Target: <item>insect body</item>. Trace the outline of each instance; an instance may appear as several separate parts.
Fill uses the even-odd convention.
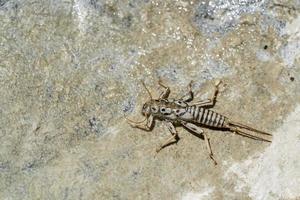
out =
[[[165,147],[179,140],[177,132],[175,128],[176,125],[181,125],[193,132],[204,137],[206,142],[210,157],[214,162],[216,164],[210,145],[209,139],[204,131],[197,125],[209,127],[213,128],[226,129],[240,135],[254,139],[271,142],[271,134],[247,126],[230,120],[226,117],[207,108],[214,106],[220,82],[216,83],[213,97],[206,100],[195,102],[191,102],[193,99],[193,93],[191,89],[191,82],[189,85],[189,90],[188,94],[177,100],[173,99],[167,99],[170,92],[169,88],[165,86],[160,82],[159,83],[164,89],[164,90],[158,99],[153,99],[151,94],[143,83],[151,99],[144,104],[142,109],[142,113],[146,118],[142,122],[137,122],[127,119],[131,126],[145,130],[151,130],[154,119],[159,119],[166,122],[168,128],[172,135],[171,137],[167,139],[165,143],[161,145],[157,150],[158,152]]]
[[[151,114],[158,117],[159,118],[176,122],[187,121],[185,122],[190,122],[211,127],[221,128],[225,128],[225,126],[227,123],[227,119],[226,117],[211,110],[205,108],[198,105],[194,105],[190,106],[186,103],[180,100],[176,100],[172,99],[171,100],[164,99],[160,100],[154,100],[158,102],[158,105],[152,104],[152,112]],[[156,109],[157,106],[160,109]],[[158,112],[153,112],[156,111]]]

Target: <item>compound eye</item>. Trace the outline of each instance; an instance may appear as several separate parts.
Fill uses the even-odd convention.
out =
[[[143,106],[143,109],[146,109],[147,107],[147,105],[145,103]]]

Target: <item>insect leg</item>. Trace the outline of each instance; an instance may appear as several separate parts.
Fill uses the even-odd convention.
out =
[[[191,81],[188,86],[188,88],[189,92],[185,95],[180,98],[180,100],[185,101],[183,102],[188,102],[192,101],[194,96],[192,90],[192,85],[193,81]]]
[[[203,135],[204,137],[204,139],[206,143],[207,149],[208,149],[210,158],[212,159],[215,165],[217,165],[217,163],[213,155],[213,153],[211,149],[210,140],[204,131],[199,127],[191,123],[183,122],[181,122],[182,125],[188,129],[200,135]]]
[[[221,81],[217,81],[215,84],[215,87],[213,95],[210,99],[202,100],[196,102],[192,102],[192,103],[188,105],[192,106],[194,105],[203,106],[214,106],[216,101],[217,95],[219,91],[218,88],[219,90],[219,86],[221,83]]]
[[[167,122],[166,125],[171,133],[173,135],[170,137],[156,149],[156,151],[157,153],[164,148],[174,143],[177,143],[179,139],[178,134],[174,126],[171,122]]]
[[[138,128],[146,131],[150,131],[152,126],[153,126],[153,121],[154,123],[153,116],[151,115],[147,118],[145,119],[147,120],[145,124],[141,124],[137,122],[131,121],[130,122],[127,118],[127,122],[134,128]]]
[[[164,99],[168,98],[169,94],[170,94],[170,90],[169,87],[165,86],[162,82],[163,81],[159,80],[158,83],[160,86],[164,88],[164,91],[160,94],[159,99]]]

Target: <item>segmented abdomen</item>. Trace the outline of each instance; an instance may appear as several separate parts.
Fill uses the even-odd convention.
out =
[[[196,106],[189,106],[187,110],[193,117],[194,120],[193,121],[197,123],[213,127],[217,127],[220,128],[225,127],[226,123],[227,123],[227,119],[226,117],[211,110],[201,107],[194,105]]]

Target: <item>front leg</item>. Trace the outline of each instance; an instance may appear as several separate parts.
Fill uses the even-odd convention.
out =
[[[206,143],[207,149],[208,149],[210,158],[212,159],[215,165],[217,165],[217,163],[213,155],[211,148],[210,141],[208,140],[210,140],[207,136],[205,132],[199,127],[191,123],[186,122],[182,121],[181,124],[188,129],[200,135],[203,135],[204,137],[204,139]]]
[[[192,106],[194,105],[203,106],[209,106],[213,107],[215,105],[218,92],[219,92],[219,86],[221,83],[221,81],[217,81],[215,84],[215,87],[213,95],[211,98],[205,100],[201,100],[196,102],[192,102],[192,103],[188,105]]]
[[[172,136],[167,139],[164,143],[159,146],[156,150],[157,153],[164,148],[172,144],[177,143],[179,139],[178,134],[174,126],[171,122],[167,122],[166,125],[169,131],[171,132]]]
[[[145,124],[141,124],[133,121],[129,121],[127,118],[127,122],[134,128],[138,128],[146,131],[150,131],[153,125],[154,119],[153,121],[153,117],[151,114],[147,119],[146,123]]]
[[[169,94],[170,94],[170,90],[169,87],[165,86],[162,82],[163,81],[159,80],[158,83],[160,86],[164,88],[164,91],[160,94],[159,99],[164,99],[168,98]]]
[[[185,101],[183,102],[188,102],[192,101],[194,96],[192,90],[192,85],[193,81],[191,81],[188,86],[188,90],[189,90],[187,94],[181,97],[180,100]]]

